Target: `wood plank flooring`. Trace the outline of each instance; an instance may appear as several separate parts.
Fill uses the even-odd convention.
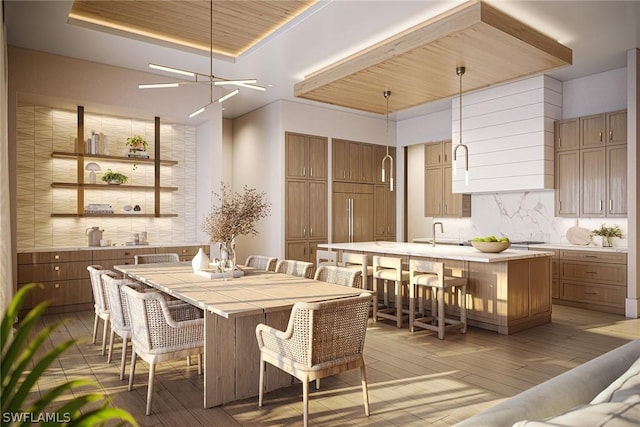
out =
[[[471,327],[465,335],[451,331],[442,342],[431,332],[422,330],[411,333],[406,329],[397,329],[392,322],[370,322],[366,340],[365,358],[367,365],[371,417],[364,416],[359,372],[355,370],[323,380],[320,391],[310,386],[310,426],[449,426],[503,400],[640,336],[640,320],[563,306],[554,306],[552,323],[507,336]],[[148,370],[144,362],[138,360],[134,391],[127,392],[127,380],[119,381],[121,341],[116,341],[112,363],[108,364],[100,349],[100,333],[97,344],[91,344],[93,313],[87,311],[63,315],[43,316],[43,325],[65,318],[64,324],[55,331],[47,345],[52,346],[72,337],[85,339],[64,354],[38,383],[39,390],[46,390],[66,379],[85,377],[92,379],[110,396],[113,405],[128,409],[142,426],[237,426],[302,425],[301,386],[297,384],[265,395],[265,405],[258,409],[256,397],[209,409],[203,409],[203,377],[197,375],[197,366],[187,366],[184,360],[161,363],[157,369],[152,415],[144,416]]]

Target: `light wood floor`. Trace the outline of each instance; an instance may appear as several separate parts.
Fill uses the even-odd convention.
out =
[[[321,389],[317,391],[311,385],[310,402],[310,424],[322,426],[355,426],[366,425],[389,426],[449,426],[473,414],[640,336],[640,320],[562,306],[554,306],[553,323],[508,336],[471,327],[465,335],[455,332],[448,333],[444,341],[439,341],[432,332],[400,330],[389,322],[370,322],[366,340],[365,360],[367,364],[371,417],[364,416],[359,376],[357,370],[323,380]],[[127,392],[127,381],[119,381],[120,340],[115,346],[113,363],[107,364],[99,346],[90,342],[93,320],[93,312],[81,312],[73,314],[44,316],[43,323],[48,324],[63,317],[68,320],[52,335],[49,346],[71,337],[87,339],[65,353],[38,385],[42,389],[52,388],[63,379],[86,377],[94,379],[111,398],[114,405],[128,409],[143,426],[215,426],[302,425],[301,388],[299,384],[267,394],[263,408],[257,407],[257,397],[210,409],[203,409],[203,377],[197,375],[197,366],[188,367],[184,360],[160,364],[156,371],[156,382],[152,416],[144,416],[148,371],[145,362],[138,361],[134,391]]]

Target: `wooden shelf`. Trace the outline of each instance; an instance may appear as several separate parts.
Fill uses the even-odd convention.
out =
[[[127,213],[100,214],[96,214],[86,213],[82,214],[74,213],[52,213],[51,216],[54,217],[65,217],[69,218],[90,217],[141,217],[148,218],[161,217],[161,218],[176,217],[179,215],[175,214],[164,214],[156,215],[152,213],[142,213],[138,214],[134,213],[133,214]]]
[[[100,159],[118,162],[129,163],[154,164],[155,159],[133,158],[126,157],[120,156],[102,155],[94,154],[82,154],[75,152],[64,152],[56,151],[52,153],[52,158],[57,158],[76,159],[81,156],[87,158],[96,159]],[[179,163],[178,161],[161,159],[160,164],[164,166],[173,166]]]
[[[124,184],[120,185],[104,184],[81,184],[77,183],[57,182],[53,182],[51,185],[52,188],[67,188],[72,189],[83,188],[86,190],[153,190],[156,188],[153,186],[130,185]],[[162,191],[177,191],[179,187],[158,187]]]

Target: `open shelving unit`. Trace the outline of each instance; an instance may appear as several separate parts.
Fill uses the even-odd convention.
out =
[[[84,106],[77,106],[77,140],[74,152],[58,151],[51,152],[52,158],[73,159],[77,160],[77,177],[76,182],[52,182],[50,187],[62,189],[77,189],[77,201],[76,212],[52,213],[51,217],[174,217],[178,214],[160,213],[160,193],[178,191],[178,187],[169,186],[161,187],[160,182],[160,166],[176,166],[178,161],[160,159],[160,117],[154,117],[154,148],[155,158],[143,158],[95,154],[85,154],[84,149],[85,132],[84,127]],[[132,185],[90,184],[84,182],[85,160],[106,160],[116,162],[135,164],[149,164],[154,166],[154,185]],[[84,206],[85,192],[92,190],[123,191],[154,191],[154,208],[153,213],[87,213]]]

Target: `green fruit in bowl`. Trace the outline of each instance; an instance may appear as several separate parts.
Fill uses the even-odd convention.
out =
[[[497,240],[500,242],[505,242],[505,243],[510,241],[508,237],[502,237]]]

